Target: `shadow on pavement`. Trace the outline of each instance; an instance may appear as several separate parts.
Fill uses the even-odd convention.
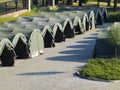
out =
[[[86,63],[86,62],[90,57],[91,59],[93,49],[92,51],[92,49],[94,46],[93,42],[95,41],[92,40],[87,40],[83,41],[75,42],[77,43],[82,43],[78,45],[67,46],[67,48],[71,48],[73,50],[66,50],[59,52],[60,54],[60,56],[57,56],[46,58],[48,60],[60,61],[73,62],[81,62]]]
[[[29,75],[27,76],[38,75],[50,75],[57,74],[66,73],[64,72],[30,72],[26,73],[16,74],[19,76],[26,76]]]

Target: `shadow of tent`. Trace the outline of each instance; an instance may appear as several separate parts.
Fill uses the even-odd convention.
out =
[[[22,76],[26,76],[39,75],[48,75],[61,74],[66,72],[27,72],[29,73],[25,73],[17,74],[17,75]]]
[[[93,57],[92,56],[91,52],[89,52],[87,51],[92,49],[89,47],[93,46],[88,44],[90,43],[86,44],[80,45],[69,46],[66,48],[75,48],[73,50],[69,50],[58,52],[62,55],[60,56],[58,56],[46,58],[48,60],[60,61],[73,62],[84,62],[85,63],[88,59],[89,58]]]
[[[80,56],[80,55],[66,55],[66,56],[55,56],[55,57],[49,57],[49,58],[46,58],[47,60],[53,60],[53,61],[64,61],[64,62],[83,62],[83,63],[86,63],[88,59],[88,57],[82,57],[82,55]],[[81,57],[82,57],[82,58]]]
[[[75,43],[90,43],[94,41],[93,39],[88,39],[90,40],[82,40]],[[86,36],[86,38],[87,38],[87,37]]]

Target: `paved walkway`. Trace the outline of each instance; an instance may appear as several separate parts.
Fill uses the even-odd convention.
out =
[[[42,55],[36,58],[23,60],[16,60],[16,63],[14,67],[0,67],[0,90],[120,90],[120,86],[119,88],[120,83],[115,83],[103,82],[88,80],[77,77],[77,76],[73,74],[79,69],[86,63],[89,58],[91,58],[95,43],[95,39],[97,35],[101,28],[107,27],[110,24],[106,24],[102,26],[99,26],[96,30],[87,32],[83,35],[76,35],[75,38],[65,40],[67,42],[57,43],[55,48],[49,48],[45,49],[45,54]]]

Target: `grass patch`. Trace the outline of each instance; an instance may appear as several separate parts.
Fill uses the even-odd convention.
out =
[[[9,16],[7,17],[0,17],[0,24],[3,24],[7,22],[12,22],[16,21],[18,17],[14,17],[10,16],[12,17]]]
[[[13,0],[0,0],[0,3],[11,1]]]
[[[120,80],[120,59],[114,59],[116,58],[111,59],[107,59],[97,58],[96,59],[92,59],[88,61],[88,63],[83,67],[85,68],[83,68],[79,71],[80,75],[88,77],[100,79],[105,80]]]

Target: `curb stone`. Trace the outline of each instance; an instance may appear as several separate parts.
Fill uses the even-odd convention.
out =
[[[120,84],[120,80],[107,80],[95,78],[84,76],[79,74],[81,73],[79,72],[74,73],[79,77],[84,79],[89,80],[97,81],[104,82],[117,83],[119,82]]]

